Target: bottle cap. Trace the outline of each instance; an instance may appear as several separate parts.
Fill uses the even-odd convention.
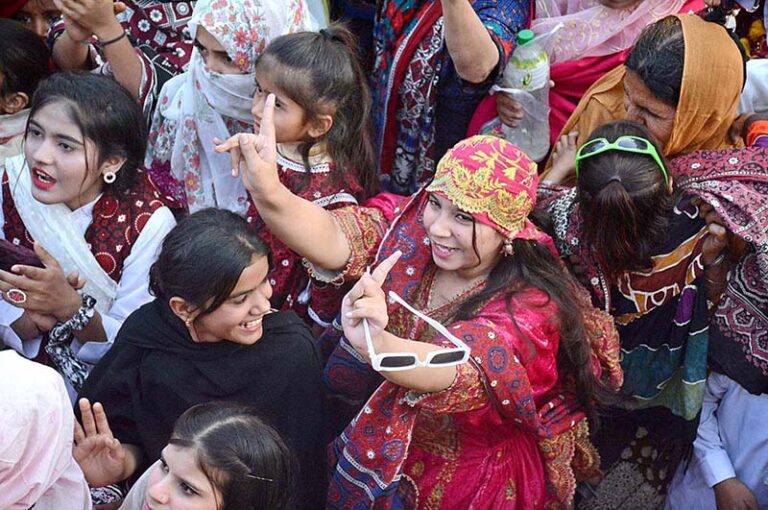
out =
[[[530,42],[534,39],[535,35],[533,31],[529,29],[524,29],[519,31],[517,37],[517,42],[518,46],[523,46]]]

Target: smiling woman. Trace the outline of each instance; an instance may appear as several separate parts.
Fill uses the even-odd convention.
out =
[[[151,271],[151,289],[156,299],[138,310],[127,319],[114,348],[95,369],[86,382],[80,396],[102,403],[109,413],[115,437],[129,445],[130,459],[125,471],[111,482],[129,477],[138,468],[159,457],[171,434],[174,421],[191,405],[218,400],[230,400],[255,407],[286,439],[301,464],[302,500],[310,508],[316,508],[324,487],[324,446],[322,435],[322,390],[320,362],[308,327],[292,312],[270,312],[269,254],[261,240],[249,231],[247,221],[227,210],[205,209],[186,218],[166,238],[157,261]]]

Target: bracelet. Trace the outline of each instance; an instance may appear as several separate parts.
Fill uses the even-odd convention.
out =
[[[103,48],[114,43],[119,41],[126,37],[127,37],[127,32],[123,31],[118,37],[105,41],[99,41],[99,45],[102,49]]]
[[[709,269],[711,269],[720,265],[726,260],[727,256],[728,255],[724,252],[718,256],[715,260],[708,264],[702,264],[705,271]]]
[[[49,333],[49,343],[54,345],[66,342],[70,338],[70,334],[74,331],[82,331],[90,322],[95,314],[96,299],[87,294],[82,294],[82,305],[71,318],[63,322],[58,323],[53,327]]]

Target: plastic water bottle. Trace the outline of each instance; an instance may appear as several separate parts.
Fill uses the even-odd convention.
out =
[[[504,72],[500,90],[510,93],[517,102],[521,103],[524,111],[524,117],[515,128],[503,125],[502,132],[505,138],[519,147],[533,160],[540,161],[545,157],[549,149],[549,93],[550,71],[548,54],[544,48],[537,43],[533,31],[526,29],[519,32],[517,38],[517,45]]]

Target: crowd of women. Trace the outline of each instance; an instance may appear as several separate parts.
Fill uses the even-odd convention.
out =
[[[726,0],[380,0],[372,23],[339,24],[337,13],[368,12],[353,3],[310,0],[8,0],[0,8],[0,506],[15,510],[432,509],[768,509],[768,278],[768,115],[760,73],[723,21],[733,5]],[[492,93],[523,29],[551,34],[550,155],[538,162],[504,138],[478,132],[493,117],[514,129],[527,114],[513,96]]]

